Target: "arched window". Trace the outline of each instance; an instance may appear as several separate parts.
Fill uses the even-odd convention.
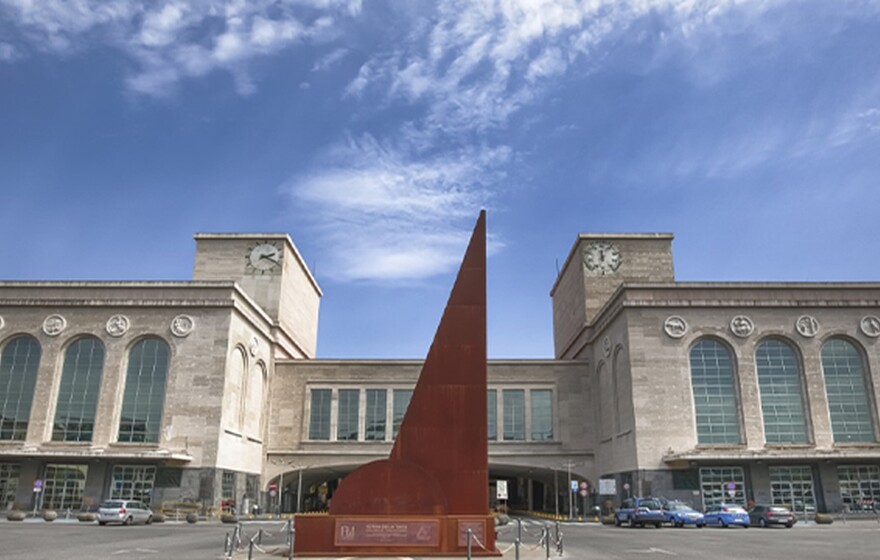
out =
[[[712,339],[705,338],[698,341],[690,350],[690,363],[693,394],[694,398],[698,444],[736,444],[741,442],[738,406],[733,371],[733,362],[730,351],[721,343]]]
[[[245,434],[258,438],[262,438],[262,426],[263,406],[266,376],[265,370],[261,362],[253,366],[248,375],[247,385],[245,395],[245,401],[243,409],[244,415],[244,422],[243,429]]]
[[[91,337],[86,337],[73,342],[66,350],[59,390],[52,436],[53,441],[92,441],[97,403],[100,390],[104,359],[104,347],[98,339]]]
[[[0,440],[25,440],[41,354],[41,347],[36,339],[26,334],[11,339],[4,348],[0,357]]]
[[[833,435],[835,442],[872,442],[876,440],[873,425],[861,355],[853,344],[843,339],[831,339],[822,346],[821,358]]]
[[[227,364],[226,382],[224,392],[223,418],[224,417],[223,427],[240,433],[242,429],[244,412],[244,403],[246,387],[245,382],[245,374],[247,366],[246,351],[237,345],[232,351],[230,358]]]
[[[767,443],[804,443],[808,442],[800,370],[795,352],[790,345],[780,340],[768,339],[758,345],[755,356],[764,424],[765,439]]]
[[[164,403],[166,381],[169,361],[169,347],[162,339],[148,338],[137,342],[130,351],[121,414],[118,441],[123,442],[158,442]]]

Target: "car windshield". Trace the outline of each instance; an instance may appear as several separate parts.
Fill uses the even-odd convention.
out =
[[[673,511],[693,511],[693,509],[689,506],[685,504],[669,504],[667,508],[668,510]]]
[[[103,508],[120,508],[124,506],[125,502],[121,501],[107,501],[103,503],[102,503],[100,507]]]
[[[727,506],[724,510],[730,513],[745,513],[745,511],[743,508],[736,506]]]

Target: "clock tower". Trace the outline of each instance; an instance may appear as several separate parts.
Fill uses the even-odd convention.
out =
[[[316,345],[319,301],[322,295],[321,290],[289,235],[280,233],[229,234],[221,233],[199,233],[194,236],[196,241],[196,250],[193,281],[233,281],[274,321],[275,325],[293,339],[306,357],[314,357]]]
[[[553,301],[555,353],[557,357],[573,357],[571,350],[573,341],[578,338],[585,328],[592,324],[597,314],[622,284],[631,283],[661,283],[674,282],[674,275],[671,244],[674,236],[669,233],[634,234],[630,233],[610,234],[588,233],[579,235],[571,250],[551,292]]]

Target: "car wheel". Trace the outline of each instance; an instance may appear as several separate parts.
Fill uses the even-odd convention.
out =
[[[787,523],[786,526],[787,528],[791,528],[793,527],[793,523]]]
[[[699,529],[701,529],[706,525],[704,524],[698,524],[695,526]]]
[[[129,516],[123,521],[123,525],[129,526],[132,524],[132,520],[133,521],[131,516]]]
[[[152,524],[153,520],[152,516],[149,516],[146,521],[147,526],[148,525]]]
[[[98,521],[98,524],[101,526],[105,526],[107,522],[105,521]]]
[[[657,529],[658,529],[662,527],[662,522],[657,522],[654,524]]]
[[[763,517],[759,519],[758,525],[762,528],[766,528],[767,526],[765,519]]]
[[[727,527],[728,529],[728,524],[723,520],[721,520],[720,523],[721,527],[726,529]]]
[[[620,518],[616,516],[615,517],[615,525],[616,527],[620,527],[622,524],[622,522]]]
[[[629,524],[631,528],[636,528],[637,526],[637,524],[634,518],[630,517],[629,520]]]

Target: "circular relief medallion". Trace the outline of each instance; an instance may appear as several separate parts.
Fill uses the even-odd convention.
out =
[[[605,356],[608,357],[611,355],[612,349],[612,345],[609,337],[607,335],[603,340],[603,351]]]
[[[673,338],[679,339],[685,336],[688,330],[688,326],[685,320],[679,316],[670,316],[665,321],[663,327],[667,335]]]
[[[63,316],[56,314],[47,317],[43,322],[42,329],[45,334],[49,336],[57,336],[67,328],[67,321]]]
[[[733,333],[735,335],[742,338],[746,338],[752,334],[754,330],[754,325],[752,321],[749,317],[742,315],[738,315],[733,318],[730,323],[730,329]]]
[[[819,330],[819,322],[813,316],[805,315],[798,318],[795,325],[798,333],[805,337],[810,338],[816,336]]]
[[[194,322],[193,318],[187,315],[178,315],[172,320],[170,328],[173,335],[179,337],[185,337],[189,335],[194,328]]]
[[[105,329],[108,334],[115,337],[120,337],[128,331],[130,327],[130,321],[125,315],[117,314],[108,319]]]
[[[860,330],[867,336],[874,338],[880,337],[880,318],[870,315],[862,318],[860,322]],[[2,319],[0,319],[0,328],[2,328]]]
[[[249,353],[253,357],[257,355],[259,348],[259,341],[255,335],[251,340],[248,346]]]

